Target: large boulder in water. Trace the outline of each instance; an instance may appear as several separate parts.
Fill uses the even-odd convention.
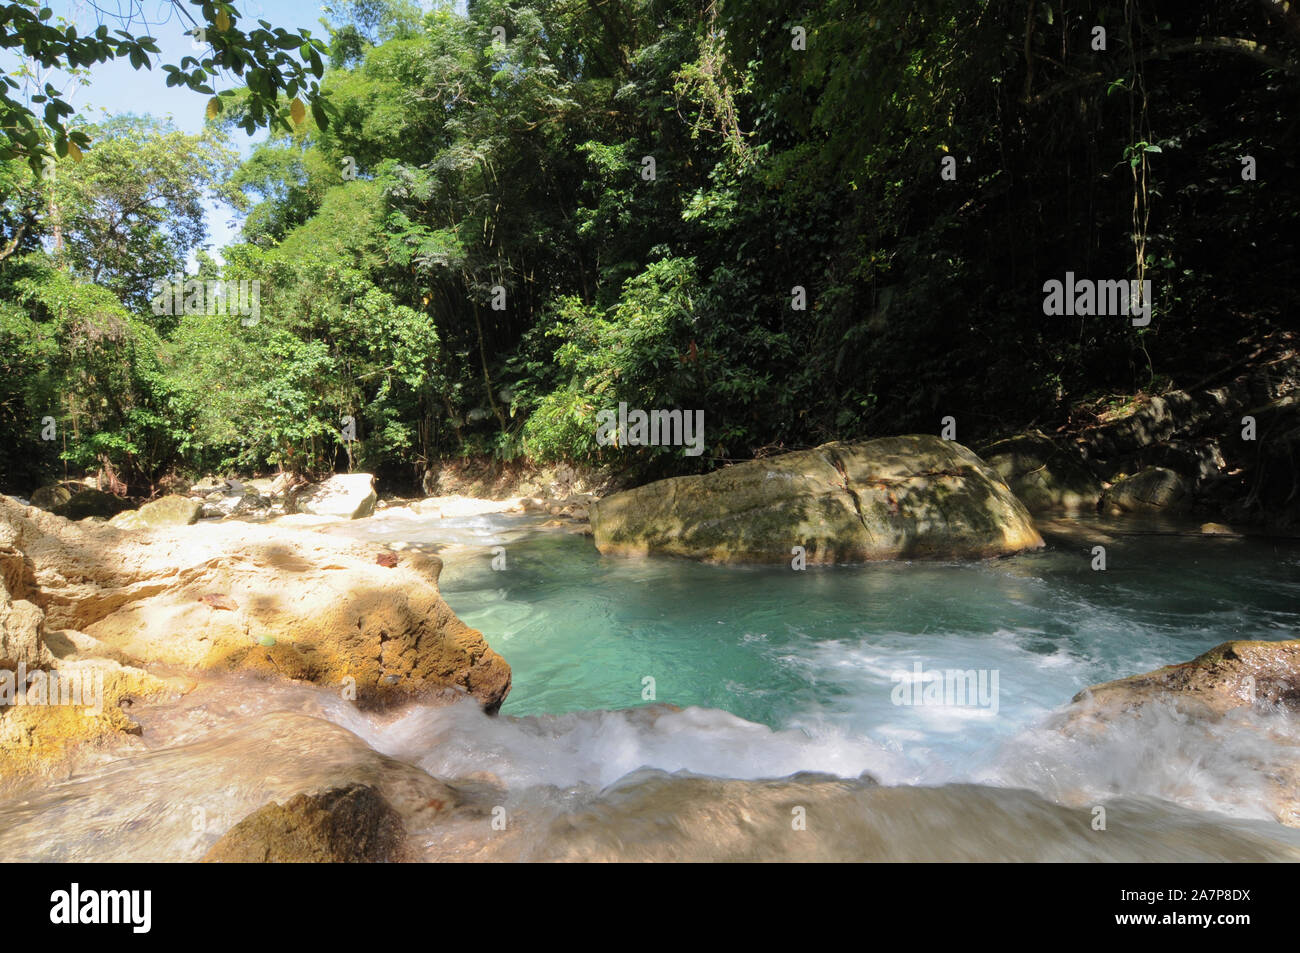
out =
[[[812,449],[747,462],[705,475],[672,478],[608,496],[589,508],[595,544],[602,554],[667,554],[718,562],[776,563],[790,560],[793,546],[805,547],[807,563],[834,563],[912,557],[966,558],[1003,555],[1044,545],[1028,512],[991,468],[966,447],[928,435],[911,435],[853,443],[831,443]]]
[[[296,488],[288,495],[285,512],[338,517],[346,519],[358,519],[371,516],[378,498],[374,488],[374,477],[370,474],[336,474],[320,484],[312,484]]]

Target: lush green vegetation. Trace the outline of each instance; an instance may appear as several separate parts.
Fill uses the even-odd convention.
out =
[[[239,163],[228,138],[309,90],[299,72],[226,92],[201,137],[131,117],[50,135],[60,156],[52,176],[30,159],[40,130],[3,120],[0,178],[0,484],[21,491],[64,469],[108,470],[142,493],[166,470],[363,467],[406,482],[437,457],[476,454],[617,463],[653,476],[831,439],[938,429],[941,416],[956,416],[962,442],[1028,425],[1063,425],[1082,401],[1193,381],[1233,361],[1289,315],[1300,233],[1299,15],[1270,0],[1117,2],[834,0],[799,6],[766,0],[475,0],[466,16],[385,0],[361,0],[335,13],[319,92]],[[595,412],[623,401],[638,408],[704,408],[708,451],[698,459],[664,448],[597,447]],[[1137,329],[1122,317],[1045,317],[1042,284],[1069,271],[1100,279],[1150,279],[1156,292],[1151,326]],[[154,313],[157,288],[196,255],[201,279],[261,283],[258,314]],[[202,195],[220,194],[247,211],[242,240],[215,260],[203,252]],[[258,55],[270,57],[278,36],[263,29]],[[13,46],[14,25],[0,19],[0,46]],[[1243,155],[1255,159],[1256,180],[1243,180]],[[42,440],[45,417],[54,418],[57,440]]]

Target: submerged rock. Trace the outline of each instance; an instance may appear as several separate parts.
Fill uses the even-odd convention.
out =
[[[286,512],[356,519],[368,517],[374,512],[377,496],[374,487],[374,477],[370,474],[337,474],[321,483],[294,488],[287,497]]]
[[[66,781],[53,783],[34,777],[18,788],[22,800],[0,801],[0,826],[5,832],[5,859],[11,861],[151,862],[198,862],[244,820],[297,797],[365,785],[401,816],[401,826],[415,838],[440,830],[459,805],[456,792],[417,767],[380,754],[353,733],[322,718],[281,710],[241,679],[202,677],[187,697],[137,706],[145,737],[155,738],[149,746],[124,735],[112,749],[115,760],[95,759]],[[331,816],[343,818],[348,807],[339,804]],[[308,814],[297,810],[287,816],[299,822]],[[234,714],[251,707],[257,714]]]
[[[788,562],[793,546],[804,546],[808,564],[930,556],[954,558],[997,556],[1044,545],[1026,509],[989,466],[967,448],[932,435],[884,438],[860,443],[830,443],[817,448],[744,463],[705,475],[672,478],[611,495],[588,507],[595,544],[602,554],[669,554],[716,562]]]
[[[203,858],[203,862],[264,863],[366,863],[399,861],[403,859],[405,834],[401,817],[376,789],[367,785],[354,784],[316,794],[299,794],[283,804],[271,803],[239,822],[218,841]]]

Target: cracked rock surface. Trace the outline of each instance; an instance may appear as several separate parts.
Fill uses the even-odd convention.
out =
[[[511,687],[510,668],[477,631],[458,620],[436,587],[442,561],[428,554],[406,554],[395,567],[377,563],[375,548],[287,525],[230,523],[169,526],[151,532],[127,530],[91,521],[76,523],[0,495],[0,565],[5,583],[0,595],[3,666],[12,669],[20,660],[44,667],[96,660],[147,678],[150,671],[239,671],[338,688],[352,686],[358,706],[366,707],[446,693],[469,693],[490,711],[499,707]],[[22,746],[32,754],[61,751],[76,741],[54,723],[69,712],[66,708],[24,708],[25,716],[42,722],[24,727]],[[16,713],[0,710],[0,755],[12,753]],[[61,646],[57,660],[49,649]]]
[[[595,543],[602,554],[637,555],[664,554],[722,563],[778,563],[792,560],[792,547],[803,546],[808,565],[919,557],[978,558],[1008,554],[1044,545],[1027,510],[989,466],[967,448],[931,435],[910,435],[853,443],[833,443],[740,464],[705,475],[672,478],[608,496],[591,506],[590,517]]]

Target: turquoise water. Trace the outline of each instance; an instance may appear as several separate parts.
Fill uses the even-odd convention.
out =
[[[506,569],[493,570],[491,552],[450,560],[441,582],[444,597],[463,620],[482,631],[513,668],[514,687],[501,712],[518,716],[626,708],[658,702],[720,710],[779,731],[794,729],[824,748],[818,770],[870,769],[899,781],[938,781],[977,777],[1011,738],[1033,726],[1091,684],[1186,660],[1227,639],[1293,639],[1300,628],[1300,548],[1285,543],[1171,536],[1129,536],[1108,543],[1108,570],[1093,571],[1087,541],[1059,539],[1045,551],[976,563],[887,563],[816,569],[714,567],[673,559],[601,558],[587,537],[550,532],[506,539],[518,519],[496,516],[456,522],[483,542],[505,541]],[[974,670],[997,676],[997,705],[895,705],[894,688],[919,666],[924,670]],[[871,758],[854,750],[865,743],[876,752]]]
[[[1210,722],[1157,703],[1101,723],[1064,723],[1062,708],[1089,684],[1189,659],[1228,638],[1294,638],[1300,619],[1300,547],[1259,541],[1138,535],[1097,523],[1053,540],[1046,551],[975,563],[888,563],[820,569],[711,567],[678,560],[601,558],[586,537],[541,528],[537,518],[500,516],[440,520],[407,513],[340,525],[330,531],[403,549],[412,545],[444,553],[441,587],[448,603],[510,661],[514,687],[499,716],[488,716],[473,699],[362,712],[331,687],[230,675],[209,678],[186,695],[132,709],[142,734],[70,778],[0,795],[5,860],[198,860],[224,831],[270,800],[363,777],[381,787],[426,859],[565,860],[1300,860],[1300,831],[1276,823],[1295,805],[1291,781],[1300,727],[1288,714],[1247,708]],[[926,672],[958,670],[984,676],[988,694],[952,704],[895,704],[919,682]],[[1109,570],[1093,573],[1091,547],[1106,544]],[[791,804],[807,808],[808,829],[792,834]],[[1110,819],[1107,835],[1092,827],[1099,805]],[[492,821],[504,809],[510,824],[499,831]],[[209,819],[195,830],[195,806]]]

